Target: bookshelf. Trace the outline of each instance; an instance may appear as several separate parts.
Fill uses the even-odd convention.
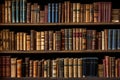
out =
[[[120,49],[120,7],[118,3],[114,3],[114,1],[110,0],[106,2],[104,0],[100,1],[90,0],[92,1],[74,0],[76,1],[68,0],[62,1],[58,0],[56,1],[52,0],[52,1],[47,0],[43,1],[35,0],[1,0],[0,3],[0,80],[58,80],[120,80],[120,55],[119,57]]]

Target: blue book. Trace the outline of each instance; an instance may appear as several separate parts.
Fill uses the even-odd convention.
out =
[[[52,3],[52,23],[56,22],[55,21],[55,3]]]
[[[51,3],[48,3],[48,23],[51,23]]]
[[[23,21],[23,0],[20,0],[20,23],[24,22]]]
[[[12,23],[15,23],[15,3],[16,5],[15,1],[16,0],[12,0]]]
[[[19,23],[19,6],[20,8],[19,4],[19,0],[16,0],[16,23]]]
[[[116,29],[118,30],[117,33],[117,49],[120,49],[120,29]]]
[[[23,7],[22,14],[22,22],[25,23],[26,19],[26,0],[23,0],[23,2],[22,6],[23,4],[22,9]]]
[[[55,13],[55,22],[58,23],[58,3],[55,4],[55,10],[56,8]]]
[[[111,47],[112,43],[112,29],[108,29],[108,50],[111,50],[112,49],[112,45]]]
[[[117,40],[116,38],[117,36],[117,31],[116,33],[117,30],[116,29],[112,29],[112,35],[113,33],[112,38],[112,50],[115,50],[116,48],[117,43],[116,45]]]

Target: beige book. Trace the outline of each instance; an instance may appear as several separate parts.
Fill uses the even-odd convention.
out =
[[[52,77],[57,77],[57,61],[56,60],[52,60]]]
[[[39,50],[45,50],[45,33],[46,32],[42,31],[39,33],[41,34],[40,39],[40,43],[41,49]]]
[[[11,77],[16,77],[17,70],[16,67],[17,66],[16,62],[16,58],[11,58]]]
[[[78,61],[78,78],[81,78],[82,76],[82,58],[79,58]]]
[[[102,50],[106,49],[105,48],[105,40],[104,31],[102,31]]]
[[[73,77],[76,78],[78,77],[78,60],[79,59],[75,58],[73,60]]]
[[[23,33],[23,50],[27,50],[27,39],[26,41],[27,36],[26,33]]]
[[[64,58],[64,78],[69,78],[69,65],[68,67],[69,62],[69,58]]]
[[[69,67],[68,65],[69,69],[69,78],[72,78],[73,76],[73,58],[69,58]]]
[[[40,32],[36,32],[36,50],[40,50],[40,39],[41,41],[40,36],[41,33]]]

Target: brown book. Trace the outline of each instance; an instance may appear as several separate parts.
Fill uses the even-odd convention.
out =
[[[45,31],[45,50],[48,50],[48,45],[49,43],[48,44],[49,40],[48,42],[49,36],[48,35],[48,31]]]
[[[2,77],[6,77],[6,56],[2,56]]]
[[[31,5],[31,23],[34,23],[35,19],[34,18],[35,13],[34,15],[34,5]]]
[[[40,61],[42,60],[38,61],[38,77],[42,77],[42,61]]]
[[[108,29],[104,29],[104,36],[105,42],[104,40],[105,44],[104,42],[105,46],[104,44],[105,50],[108,50]]]
[[[29,77],[29,57],[26,57],[25,60],[25,77]]]
[[[93,49],[91,50],[95,50],[97,45],[97,40],[96,36],[97,34],[96,30],[92,30],[92,41],[91,45],[92,44],[91,48]]]
[[[29,60],[29,77],[33,77],[33,60]]]
[[[41,49],[40,46],[41,48],[40,43],[40,39],[41,41],[40,37],[41,33],[40,32],[36,32],[36,50],[40,50]]]
[[[36,60],[34,61],[33,62],[33,77],[38,77],[38,61]]]
[[[98,47],[97,45],[98,49],[98,50],[102,50],[102,32],[98,32],[97,35],[98,43]]]
[[[84,29],[80,28],[79,29],[79,50],[82,50],[82,30]]]
[[[55,37],[55,43],[56,41],[55,47],[56,49],[54,50],[61,50],[61,32],[60,31],[56,31],[55,34],[56,34]]]
[[[49,31],[49,50],[53,50],[53,31]]]
[[[93,4],[94,8],[93,6],[94,12],[94,22],[98,22],[98,2],[94,2]]]
[[[83,27],[82,34],[82,50],[86,50],[87,48],[86,44],[87,46],[87,37],[86,39],[87,30],[84,28]]]
[[[61,35],[62,37],[61,42],[61,46],[62,50],[65,50],[65,29],[61,29]]]
[[[17,59],[17,65],[16,63],[17,67],[17,76],[18,78],[22,77],[22,59]]]
[[[31,23],[31,3],[27,3],[27,23]]]
[[[10,56],[6,56],[6,77],[10,77],[11,75],[11,60]]]
[[[35,46],[36,42],[36,31],[34,30],[30,30],[31,41],[30,45],[31,43],[31,49],[29,50],[36,50],[36,44]]]
[[[62,3],[57,4],[59,5],[58,8],[58,20],[59,18],[58,22],[61,23],[62,21]]]
[[[45,23],[49,22],[48,21],[48,5],[45,5]]]
[[[62,23],[66,22],[65,21],[65,5],[66,4],[62,3]]]
[[[9,1],[5,0],[5,23],[8,23],[8,2]]]
[[[76,50],[76,28],[73,28],[73,50]]]
[[[7,7],[8,6],[7,18],[8,16],[8,23],[11,23],[12,22],[12,18],[11,14],[12,16],[11,11],[12,11],[11,8],[11,1],[8,1],[7,5],[8,3]]]
[[[94,20],[93,15],[94,17],[93,12],[93,4],[90,4],[90,22],[93,22]]]
[[[18,32],[16,36],[16,42],[17,44],[16,43],[17,50],[20,50],[20,33]]]
[[[31,40],[30,42],[31,38],[30,35],[26,35],[26,43],[27,45],[26,50],[30,50],[31,48],[30,43],[31,45]]]
[[[17,77],[17,58],[11,58],[11,77]]]
[[[5,23],[5,4],[2,4],[2,23]]]
[[[2,49],[3,45],[3,43],[2,38],[3,40],[2,35],[3,37],[2,32],[4,31],[0,31],[0,51],[4,50]]]
[[[45,11],[40,10],[40,23],[45,23]]]
[[[5,29],[5,50],[9,50],[9,29]]]
[[[76,28],[75,36],[76,40],[75,38],[76,42],[75,40],[76,44],[75,42],[76,47],[75,45],[75,50],[79,50],[79,28]]]
[[[86,17],[85,23],[86,22],[90,22],[90,4],[85,4],[85,8],[86,6],[85,10],[86,12],[85,11]]]
[[[19,43],[20,49],[18,50],[23,50],[23,32],[20,32],[19,35],[19,41],[20,39]]]
[[[56,42],[57,44],[56,39],[56,33],[53,33],[53,50],[56,50]]]

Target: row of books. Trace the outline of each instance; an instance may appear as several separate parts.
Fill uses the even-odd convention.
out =
[[[44,60],[46,59],[39,60],[35,60],[28,58],[30,57],[23,58],[25,59],[15,57],[7,56],[1,56],[0,59],[1,59],[0,66],[0,76],[3,77],[45,77],[43,78],[52,77],[69,78],[78,78],[91,76],[92,78],[94,76],[99,77],[120,77],[120,58],[115,59],[117,58],[114,57],[106,56],[105,57],[102,61],[104,62],[101,64],[98,63],[98,58],[96,57],[92,57],[74,58],[62,58],[50,59]]]
[[[119,22],[118,17],[117,17],[113,14],[117,11],[113,9],[112,8],[112,2],[94,2],[89,4],[89,3],[84,4],[80,3],[73,3],[69,1],[65,1],[60,3],[49,3],[46,5],[44,5],[44,9],[42,11],[41,6],[42,5],[44,4],[39,5],[38,3],[33,3],[33,4],[24,0],[5,0],[5,3],[1,5],[0,6],[1,20],[2,23],[69,23],[76,22],[74,23],[87,22]],[[120,10],[118,9],[117,9],[118,11]]]
[[[120,48],[120,29],[105,29],[99,32],[96,30],[91,30],[84,28],[69,28],[65,29],[61,29],[57,31],[55,30],[42,31],[30,30],[30,33],[24,32],[17,32],[11,31],[8,29],[4,29],[0,31],[0,48],[1,52],[3,50],[40,50],[44,51],[51,50],[85,50],[119,50]]]

